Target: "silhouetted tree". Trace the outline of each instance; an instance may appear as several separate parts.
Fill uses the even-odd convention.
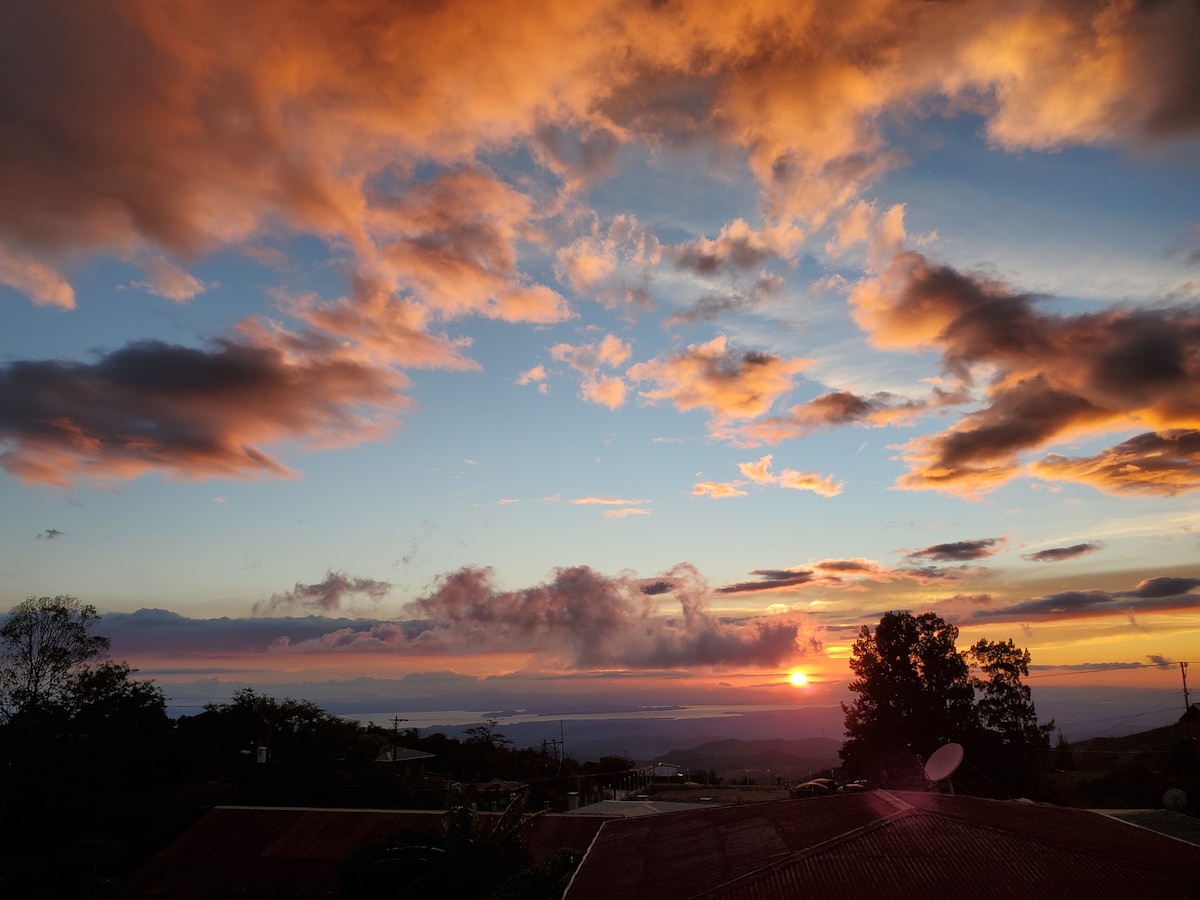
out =
[[[69,701],[70,695],[77,689],[79,677],[109,649],[109,639],[90,633],[100,618],[94,606],[81,604],[75,597],[60,595],[55,597],[30,597],[13,609],[0,630],[0,714],[6,722],[21,717],[38,717]]]
[[[169,774],[166,759],[173,735],[161,690],[151,682],[133,680],[130,666],[103,659],[110,641],[91,632],[101,619],[94,608],[69,596],[30,598],[13,609],[0,629],[0,765],[6,777],[0,822],[0,871],[11,896],[94,896],[99,885],[159,846],[165,829],[169,833],[173,817],[164,800]]]
[[[259,748],[263,749],[273,772],[289,776],[304,774],[310,778],[318,774],[331,775],[338,767],[359,768],[368,764],[388,742],[386,737],[326,711],[309,700],[277,699],[247,687],[235,691],[229,703],[208,703],[201,714],[181,718],[178,723],[179,734],[192,759],[192,765],[213,766],[224,774],[245,772],[245,765],[257,759]]]
[[[854,645],[850,666],[856,677],[849,687],[857,696],[849,706],[844,705],[847,739],[839,753],[851,774],[908,779],[919,774],[920,761],[945,742],[962,740],[971,732],[974,719],[973,696],[967,663],[955,646],[959,630],[931,612],[916,616],[906,611],[885,613],[874,632],[864,625]]]
[[[1030,688],[1020,680],[1027,676],[1031,657],[1028,649],[1016,647],[1012,640],[994,642],[982,639],[965,652],[964,656],[971,669],[970,683],[977,695],[976,706],[980,727],[993,734],[1000,743],[1007,747],[1049,748],[1049,734],[1054,730],[1054,721],[1040,726]]]
[[[1042,758],[1050,748],[1049,736],[1055,727],[1052,721],[1044,725],[1039,724],[1030,689],[1021,679],[1028,676],[1030,657],[1028,649],[1017,647],[1011,640],[996,642],[981,639],[966,651],[964,656],[971,668],[970,682],[976,693],[977,731],[967,743],[966,748],[974,770],[985,773],[992,786],[1008,796],[1030,794],[1038,790],[1041,778]]]

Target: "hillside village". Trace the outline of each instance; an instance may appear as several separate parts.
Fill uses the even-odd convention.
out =
[[[1052,742],[1018,679],[1028,659],[1009,644],[974,647],[977,667],[955,657],[953,628],[932,615],[887,614],[874,634],[864,627],[856,667],[859,700],[872,697],[875,655],[895,626],[915,642],[901,658],[917,677],[910,711],[879,732],[880,718],[854,718],[863,708],[846,706],[848,739],[723,740],[673,748],[652,760],[610,754],[594,760],[572,758],[559,740],[518,748],[494,718],[452,736],[437,730],[366,724],[331,714],[308,700],[279,699],[247,687],[195,714],[170,719],[160,687],[101,655],[106,641],[91,632],[99,616],[70,598],[41,598],[16,608],[0,630],[6,647],[0,749],[5,774],[0,815],[0,887],[6,895],[88,897],[373,896],[390,885],[414,896],[572,898],[606,895],[617,883],[628,897],[778,896],[819,886],[863,851],[873,860],[924,859],[903,885],[932,891],[969,858],[986,870],[1001,861],[985,834],[1005,834],[999,845],[1035,863],[1042,890],[1072,897],[1066,877],[1128,885],[1150,877],[1170,891],[1200,865],[1200,704],[1191,704],[1174,725],[1124,737]],[[984,699],[961,707],[959,722],[921,718],[934,681],[922,675],[923,653],[955,676],[949,687]],[[988,681],[987,660],[1007,659],[1005,682]],[[38,655],[24,657],[15,649],[38,627]],[[989,711],[1000,709],[1015,726],[988,729]],[[853,895],[866,870],[853,867],[841,876]],[[907,722],[923,722],[905,750],[897,741]],[[934,739],[932,729],[953,727],[964,743]]]

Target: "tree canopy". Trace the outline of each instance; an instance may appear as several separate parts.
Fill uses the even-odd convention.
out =
[[[993,734],[1004,745],[1045,746],[1054,724],[1039,725],[1030,688],[1020,680],[1029,675],[1030,654],[1027,649],[1016,647],[1011,638],[1000,643],[981,639],[963,654],[972,671],[970,682],[978,697],[976,705],[979,727]]]
[[[885,613],[874,631],[864,625],[854,645],[850,666],[856,677],[849,688],[856,696],[850,705],[843,704],[847,737],[840,754],[850,773],[905,784],[924,781],[919,766],[938,746],[951,741],[965,744],[970,755],[989,766],[998,779],[1012,781],[1029,777],[1028,753],[1046,746],[1053,724],[1039,725],[1030,690],[1020,679],[1028,676],[1029,651],[1015,646],[1011,639],[1003,642],[979,641],[964,653],[957,650],[958,629],[931,612],[917,615],[904,611]]]
[[[109,649],[109,640],[90,631],[100,618],[94,606],[81,604],[75,597],[60,595],[53,597],[30,597],[13,609],[0,630],[0,713],[7,722],[18,716],[36,716],[68,702],[77,688],[79,678]]]

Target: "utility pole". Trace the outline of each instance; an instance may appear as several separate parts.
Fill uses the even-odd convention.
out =
[[[391,760],[394,765],[396,761],[397,746],[399,723],[409,721],[405,718],[402,718],[395,714],[392,719],[393,729],[392,752],[392,756]]]
[[[1186,662],[1181,662],[1179,663],[1183,685],[1183,689],[1185,705],[1185,712],[1190,710],[1190,701],[1188,692],[1186,674],[1188,663]]]

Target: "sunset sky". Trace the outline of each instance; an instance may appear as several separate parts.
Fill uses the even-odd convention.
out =
[[[746,2],[286,2],[9,0],[0,13],[0,604],[8,609],[29,595],[72,594],[100,609],[115,653],[154,678],[214,697],[247,683],[321,684],[320,696],[479,698],[611,696],[637,703],[750,703],[838,697],[855,631],[890,609],[934,610],[962,628],[961,648],[983,636],[1028,645],[1041,675],[1177,689],[1180,661],[1200,659],[1200,9],[1193,0],[874,0]],[[811,673],[806,694],[785,683],[794,668]]]

